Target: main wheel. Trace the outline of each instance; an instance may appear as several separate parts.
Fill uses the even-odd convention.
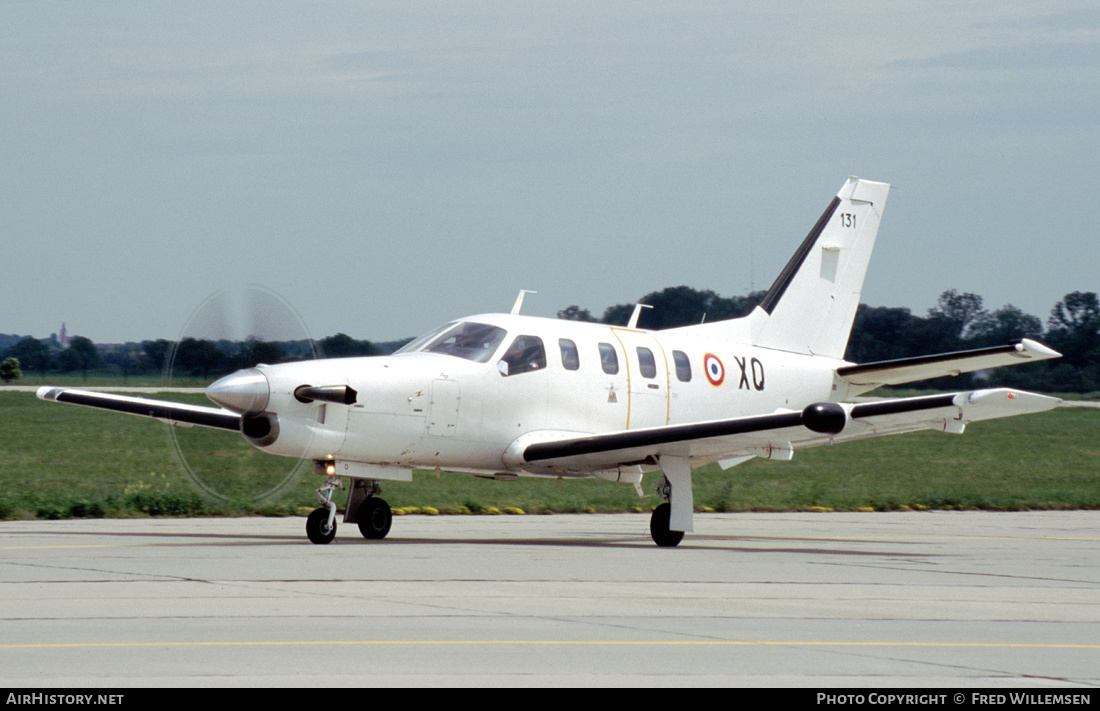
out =
[[[306,526],[306,530],[309,540],[315,544],[328,544],[334,539],[336,532],[337,525],[335,519],[330,528],[328,525],[329,511],[325,508],[318,508],[311,512],[307,519]]]
[[[356,515],[359,528],[361,533],[365,538],[375,540],[385,538],[391,528],[392,520],[392,513],[388,503],[381,499],[371,496],[364,501]]]
[[[651,537],[658,546],[665,547],[673,547],[679,544],[684,536],[684,532],[669,530],[671,507],[670,503],[663,503],[654,509],[651,518]]]

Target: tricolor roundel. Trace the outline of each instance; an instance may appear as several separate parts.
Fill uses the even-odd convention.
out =
[[[716,387],[721,385],[725,377],[725,369],[721,360],[715,355],[711,353],[706,353],[703,358],[704,370],[707,380],[711,385]]]

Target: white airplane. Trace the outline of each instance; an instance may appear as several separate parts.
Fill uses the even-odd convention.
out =
[[[326,478],[317,495],[322,505],[307,518],[307,535],[315,544],[332,542],[337,529],[334,493],[350,480],[344,522],[356,523],[366,539],[384,539],[392,523],[390,508],[378,495],[381,481],[411,481],[414,469],[445,470],[501,479],[532,475],[565,479],[595,477],[639,486],[644,472],[661,470],[660,504],[651,515],[651,537],[660,546],[676,546],[693,527],[692,466],[716,461],[725,469],[754,457],[789,460],[796,449],[926,429],[958,433],[971,421],[1049,410],[1059,399],[1005,388],[860,402],[851,399],[878,387],[1060,356],[1030,339],[1000,347],[858,365],[842,359],[890,185],[849,177],[757,307],[747,317],[657,331],[636,328],[640,305],[625,327],[519,315],[523,291],[509,314],[478,315],[449,322],[388,356],[316,360],[246,368],[214,382],[205,392],[218,409],[57,387],[39,388],[38,398],[149,416],[175,425],[208,427],[240,432],[253,446],[272,454],[313,460],[313,472]]]

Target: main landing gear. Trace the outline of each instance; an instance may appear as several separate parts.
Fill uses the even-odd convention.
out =
[[[672,508],[671,503],[672,486],[666,475],[657,488],[657,493],[666,502],[657,506],[651,515],[650,530],[653,541],[660,547],[675,547],[681,542],[685,534],[684,530],[671,530],[670,525]]]
[[[650,530],[653,541],[660,547],[675,547],[680,543],[685,535],[683,531],[676,531],[670,530],[669,526],[671,511],[671,505],[666,502],[656,507],[651,516]]]
[[[376,540],[384,539],[389,532],[392,524],[392,512],[387,502],[375,496],[381,491],[378,481],[353,479],[344,521],[348,523],[356,523],[365,539]],[[336,518],[337,506],[332,500],[333,493],[343,487],[339,477],[330,475],[317,491],[318,499],[322,506],[309,514],[306,523],[306,530],[309,540],[315,544],[329,544],[335,537],[337,527]]]
[[[388,503],[381,499],[370,496],[362,504],[357,513],[357,525],[364,538],[378,540],[385,538],[389,531],[392,523],[392,513]]]

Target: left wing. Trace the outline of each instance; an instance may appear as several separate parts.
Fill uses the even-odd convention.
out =
[[[224,409],[127,396],[69,388],[47,386],[38,389],[37,397],[44,400],[75,404],[154,418],[174,425],[185,426],[199,426],[241,432],[241,415]]]
[[[936,395],[880,400],[862,403],[815,403],[800,411],[778,411],[772,414],[620,431],[606,434],[586,435],[556,431],[531,432],[518,438],[508,449],[504,462],[513,467],[537,473],[576,473],[646,463],[656,463],[662,457],[684,457],[696,463],[752,456],[789,459],[794,449],[928,429],[961,433],[968,422],[1045,411],[1057,406],[1059,399],[1013,389],[992,389]]]

